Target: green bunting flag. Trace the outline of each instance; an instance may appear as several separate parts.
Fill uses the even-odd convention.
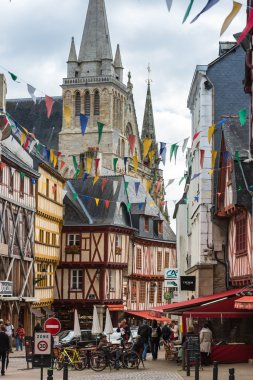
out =
[[[37,154],[40,150],[41,144],[39,142],[36,148],[36,152]]]
[[[100,143],[102,135],[104,124],[100,122],[97,122],[98,130],[98,144]]]
[[[239,192],[243,191],[242,190],[242,188],[239,184],[238,191]]]
[[[131,203],[128,202],[127,205],[127,209],[129,213],[131,208]]]
[[[75,191],[73,194],[73,199],[76,200],[77,200],[78,195],[77,194]]]
[[[113,158],[113,163],[114,171],[116,174],[117,161],[118,163],[118,158],[116,157],[117,158]]]
[[[190,4],[189,4],[184,17],[183,20],[182,24],[183,23],[184,23],[188,17],[189,15],[194,2],[194,0],[190,0]]]
[[[17,81],[17,77],[14,73],[8,72],[10,75],[13,81]],[[16,83],[21,83],[19,82],[18,82]]]
[[[183,200],[186,205],[188,202],[188,198],[186,197],[185,196]]]
[[[182,182],[182,181],[186,179],[186,176],[184,176],[180,179],[179,184],[179,186]]]
[[[76,172],[78,169],[78,165],[76,159],[76,157],[74,156],[72,156],[73,160],[73,164]]]
[[[20,172],[21,181],[22,180],[24,180],[25,174],[22,172]]]
[[[235,159],[239,164],[239,152],[237,151],[235,151]]]
[[[127,187],[128,189],[129,182],[126,182],[126,180],[124,184],[125,188],[125,194],[127,191]]]
[[[245,123],[247,118],[247,110],[245,109],[241,109],[239,112],[239,118],[241,126],[244,126]]]
[[[80,172],[80,170],[78,167],[75,174],[75,179],[77,179]]]
[[[172,144],[171,146],[170,153],[170,162],[174,153],[175,160],[176,162],[176,157],[178,148],[179,148],[178,144],[174,143],[176,144]]]

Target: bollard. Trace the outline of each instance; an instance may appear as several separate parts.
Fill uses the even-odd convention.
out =
[[[186,367],[186,376],[190,376],[190,352],[187,348],[186,353],[186,362],[187,360]]]
[[[197,353],[195,357],[195,380],[199,380],[199,354]]]
[[[53,369],[48,369],[47,372],[47,380],[53,380]]]
[[[214,367],[213,368],[213,380],[218,380],[218,362],[214,361],[213,363]]]
[[[68,358],[66,355],[64,358],[63,374],[63,380],[68,380]]]
[[[235,380],[235,370],[236,369],[233,368],[229,369],[229,380]]]

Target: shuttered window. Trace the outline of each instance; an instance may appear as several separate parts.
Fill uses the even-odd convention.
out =
[[[141,249],[138,248],[137,250],[136,259],[136,269],[142,269],[142,254]]]
[[[85,94],[85,115],[90,116],[90,94],[88,90]]]
[[[157,291],[157,303],[162,303],[163,293],[163,282],[158,282]]]
[[[162,269],[162,252],[158,251],[160,252],[157,252],[157,271],[161,271]]]
[[[78,91],[75,95],[75,115],[78,116],[80,115],[81,109],[81,97],[79,92]]]
[[[243,254],[247,252],[247,222],[246,213],[243,212],[237,216],[236,217],[236,254],[238,255]]]
[[[139,294],[139,301],[140,303],[144,303],[146,300],[146,283],[145,281],[141,281],[140,283]]]
[[[99,93],[97,90],[94,95],[94,115],[98,116],[100,113],[100,98]]]

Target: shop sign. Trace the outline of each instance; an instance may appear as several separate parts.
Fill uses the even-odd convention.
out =
[[[164,293],[164,298],[165,300],[169,300],[173,298],[173,291],[169,291]]]
[[[195,291],[196,279],[196,277],[194,276],[180,276],[181,290],[184,291]]]
[[[0,281],[0,295],[3,296],[12,296],[13,294],[13,282],[11,281]]]
[[[164,287],[169,288],[178,288],[178,280],[165,280],[164,283]]]
[[[165,281],[166,280],[178,280],[179,277],[178,268],[166,268],[164,274]]]

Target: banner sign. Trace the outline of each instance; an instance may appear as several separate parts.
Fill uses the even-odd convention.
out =
[[[196,281],[196,277],[194,276],[180,276],[181,290],[184,291],[195,291]]]
[[[13,294],[13,282],[11,281],[0,281],[0,295],[3,296],[12,296]]]
[[[165,281],[166,280],[178,280],[179,277],[178,268],[166,268],[164,274]]]

